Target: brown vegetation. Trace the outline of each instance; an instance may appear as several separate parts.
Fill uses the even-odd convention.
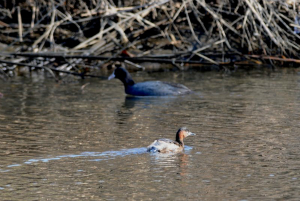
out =
[[[90,0],[16,1],[3,0],[0,4],[0,25],[1,59],[0,74],[7,76],[13,75],[17,66],[31,66],[31,69],[45,69],[55,77],[57,76],[53,71],[83,76],[94,75],[94,69],[106,67],[114,61],[118,61],[139,67],[138,63],[145,62],[153,62],[170,63],[176,68],[182,70],[190,67],[201,68],[213,65],[219,69],[244,66],[270,64],[291,65],[295,66],[299,63],[300,37],[298,33],[300,29],[298,11],[299,4],[294,1],[262,0],[216,1],[210,0],[185,0],[181,1],[161,0],[144,1],[98,0]]]

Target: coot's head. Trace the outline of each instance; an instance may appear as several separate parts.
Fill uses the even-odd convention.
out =
[[[183,145],[183,139],[186,137],[196,135],[196,134],[189,131],[186,127],[183,127],[179,129],[176,134],[176,140],[178,143]]]
[[[134,85],[134,82],[131,76],[127,70],[121,67],[117,67],[114,71],[108,78],[108,80],[110,80],[114,78],[116,78],[122,81],[126,88],[127,85]]]

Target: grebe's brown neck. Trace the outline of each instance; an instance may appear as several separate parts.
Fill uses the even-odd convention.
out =
[[[187,137],[191,135],[195,135],[195,134],[189,131],[186,127],[183,127],[179,129],[176,134],[176,142],[177,142],[180,144],[178,145],[184,147],[183,139],[186,137]]]
[[[184,141],[183,143],[184,135],[184,131],[180,129],[179,129],[176,134],[176,142],[178,142],[180,146],[184,147]]]

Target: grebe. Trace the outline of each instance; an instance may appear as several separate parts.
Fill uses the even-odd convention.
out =
[[[189,131],[186,127],[183,127],[179,129],[176,134],[176,139],[175,141],[168,139],[164,139],[166,138],[156,140],[150,145],[147,147],[147,151],[150,152],[159,152],[163,153],[172,152],[179,152],[183,150],[184,149],[184,145],[183,140],[185,137],[196,135],[195,134]]]

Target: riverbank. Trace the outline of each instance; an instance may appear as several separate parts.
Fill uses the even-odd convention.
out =
[[[271,68],[282,67],[298,67],[300,43],[298,18],[299,3],[289,3],[289,1],[261,1],[249,0],[232,2],[208,1],[173,1],[165,0],[145,2],[123,1],[85,1],[75,0],[73,1],[29,2],[17,3],[5,1],[1,3],[0,32],[1,51],[0,72],[3,78],[18,75],[19,71],[26,72],[43,69],[57,79],[66,74],[71,74],[82,77],[89,76],[96,76],[100,69],[107,70],[116,65],[152,70],[186,70],[192,68],[203,70],[235,70],[239,68],[251,68],[258,66]]]

